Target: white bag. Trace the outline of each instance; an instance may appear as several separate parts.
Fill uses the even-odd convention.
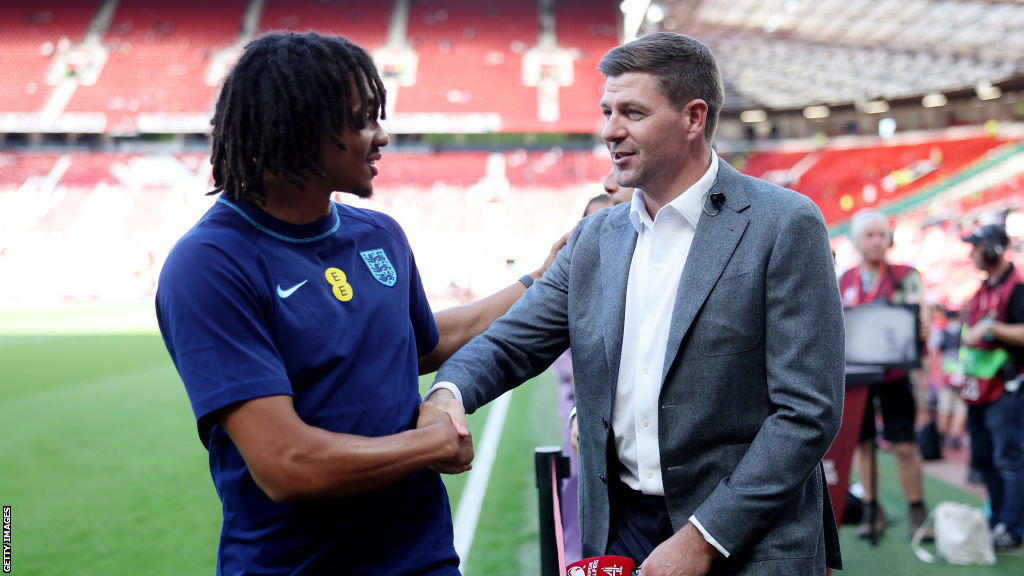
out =
[[[993,565],[996,561],[991,531],[982,510],[956,502],[940,502],[913,536],[912,548],[916,556],[924,562],[931,563],[935,562],[935,557],[921,548],[920,543],[926,532],[930,522],[934,517],[934,529],[937,554],[950,563],[962,565],[978,564],[985,565]]]

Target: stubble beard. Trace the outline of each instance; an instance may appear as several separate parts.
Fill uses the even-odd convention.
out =
[[[616,166],[615,169],[615,180],[617,185],[621,188],[643,188],[640,184],[643,176],[642,167],[633,168],[632,175],[627,176],[621,169]],[[620,180],[620,175],[624,178]]]

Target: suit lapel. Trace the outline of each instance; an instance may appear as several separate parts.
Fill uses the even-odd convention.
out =
[[[623,337],[627,284],[631,262],[637,239],[637,234],[629,219],[627,210],[622,217],[612,222],[607,221],[600,240],[601,283],[602,291],[595,300],[601,308],[601,326],[605,333],[604,342],[609,373],[613,382],[617,381]]]
[[[719,173],[711,192],[722,192],[726,197],[725,203],[714,217],[702,212],[680,281],[674,306],[662,376],[663,384],[678,354],[681,343],[691,326],[697,314],[731,258],[749,222],[749,218],[743,211],[750,205],[741,185],[740,174],[721,159]],[[707,198],[704,206],[712,213],[716,212]]]

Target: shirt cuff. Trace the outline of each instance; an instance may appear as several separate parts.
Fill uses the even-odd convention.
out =
[[[457,386],[450,382],[444,381],[437,382],[424,394],[424,399],[428,398],[435,391],[439,389],[445,389],[451,392],[455,397],[455,398],[460,404],[464,404],[462,395],[460,390]]]
[[[728,558],[731,554],[704,528],[694,515],[691,515],[688,520],[691,523],[699,530],[707,542],[716,548],[724,557]]]

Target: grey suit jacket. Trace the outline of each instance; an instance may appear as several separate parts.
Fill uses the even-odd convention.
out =
[[[839,429],[842,413],[845,363],[842,309],[826,227],[818,208],[803,195],[741,174],[722,161],[712,192],[722,192],[727,199],[717,214],[707,198],[681,279],[672,317],[659,402],[659,440],[664,490],[674,530],[683,527],[691,514],[731,555],[715,563],[714,574],[821,574],[825,565],[841,568],[837,534],[820,462]],[[459,386],[468,413],[544,370],[571,344],[580,436],[580,512],[584,557],[605,554],[609,531],[609,477],[617,469],[610,427],[622,343],[627,279],[637,235],[628,218],[628,203],[597,213],[581,222],[544,276],[499,320],[450,359],[436,377]]]

